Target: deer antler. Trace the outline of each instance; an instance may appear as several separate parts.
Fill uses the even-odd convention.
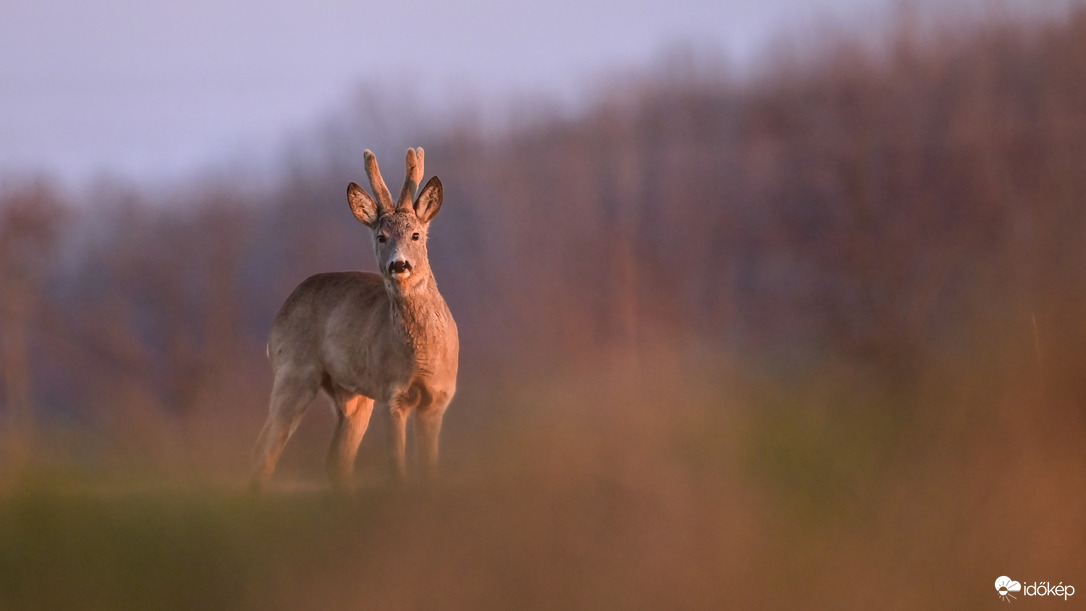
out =
[[[371,188],[377,201],[378,216],[382,216],[393,213],[395,209],[392,201],[390,192],[385,183],[380,173],[375,155],[368,148],[364,153],[365,170],[370,182]]]
[[[397,204],[397,209],[404,207],[411,207],[424,174],[424,151],[421,146],[416,149],[408,149],[406,155],[406,174],[404,183]]]

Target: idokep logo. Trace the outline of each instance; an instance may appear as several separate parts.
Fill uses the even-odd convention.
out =
[[[995,588],[1000,598],[1006,602],[1018,598],[1012,593],[1020,593],[1026,597],[1049,596],[1062,597],[1065,601],[1075,594],[1075,588],[1069,584],[1065,585],[1062,581],[1055,585],[1048,582],[1034,582],[1023,587],[1021,583],[1013,580],[1006,576],[1001,576],[995,582]]]
[[[1000,576],[995,582],[995,587],[1001,599],[1009,603],[1011,599],[1017,599],[1011,592],[1020,592],[1022,588],[1020,582],[1011,580],[1008,576]]]

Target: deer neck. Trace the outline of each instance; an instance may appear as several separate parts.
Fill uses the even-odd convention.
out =
[[[447,324],[447,307],[437,288],[436,282],[431,273],[419,284],[405,291],[388,289],[393,326],[412,352],[416,354],[426,351],[427,346],[432,346],[444,336]]]

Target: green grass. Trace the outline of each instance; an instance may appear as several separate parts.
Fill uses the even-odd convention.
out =
[[[260,584],[273,581],[300,558],[311,558],[342,534],[338,528],[350,523],[342,505],[314,495],[266,500],[259,504],[240,495],[205,491],[115,492],[101,493],[29,490],[0,502],[0,609],[140,609],[249,608],[264,602]]]

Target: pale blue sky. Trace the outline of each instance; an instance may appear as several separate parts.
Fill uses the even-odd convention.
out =
[[[386,96],[404,90],[437,110],[474,99],[499,100],[542,94],[569,101],[590,90],[593,78],[650,64],[666,49],[684,44],[713,49],[740,65],[764,48],[771,35],[812,22],[867,23],[894,0],[551,0],[501,3],[493,0],[349,2],[334,0],[168,0],[157,2],[130,0],[0,0],[0,175],[41,170],[75,183],[103,172],[136,180],[176,178],[255,148],[274,148],[286,133],[302,131],[346,103],[361,88]]]

